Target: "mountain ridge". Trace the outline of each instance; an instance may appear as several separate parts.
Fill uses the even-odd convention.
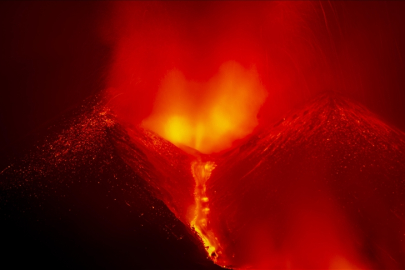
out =
[[[292,112],[274,126],[252,135],[248,141],[217,159],[217,166],[207,184],[207,193],[210,198],[210,223],[225,251],[225,261],[234,267],[286,267],[287,260],[293,268],[313,267],[318,268],[328,268],[334,253],[339,253],[360,267],[401,269],[404,265],[404,228],[403,222],[405,215],[405,136],[403,132],[387,125],[362,106],[336,95],[323,95]],[[243,247],[255,245],[267,249],[278,256],[271,259],[246,251]],[[257,230],[256,224],[262,224],[262,230],[267,230],[267,243],[258,236],[252,235],[252,231]],[[303,242],[311,233],[315,243],[305,250]],[[300,212],[312,215],[317,222],[301,217]],[[329,237],[332,244],[322,244],[322,239]],[[320,260],[318,255],[323,253],[325,261]],[[291,240],[292,235],[300,236],[295,241]],[[297,222],[307,225],[292,227]],[[329,220],[341,225],[328,224]],[[339,239],[347,239],[345,244]]]

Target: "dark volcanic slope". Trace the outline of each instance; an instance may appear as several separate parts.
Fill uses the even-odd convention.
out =
[[[218,165],[207,184],[207,190],[210,201],[210,223],[225,251],[224,261],[237,267],[244,266],[294,268],[342,268],[352,266],[381,269],[405,269],[405,135],[383,123],[365,109],[339,97],[323,96],[287,117],[271,128],[251,137],[245,144],[225,154],[217,161]]]
[[[24,157],[2,171],[0,175],[0,222],[2,230],[1,242],[4,250],[1,255],[2,263],[15,266],[43,266],[55,268],[108,269],[208,269],[217,267],[207,260],[201,243],[191,234],[189,228],[177,219],[161,200],[154,197],[162,195],[152,183],[159,181],[159,174],[149,160],[146,145],[142,148],[129,141],[124,129],[117,124],[106,109],[98,102],[88,102],[82,108],[63,119],[53,133],[41,144]],[[117,145],[124,145],[131,150],[132,168],[125,163],[117,152]]]
[[[194,157],[190,156],[174,145],[166,140],[151,132],[138,127],[126,127],[125,130],[121,128],[122,135],[112,136],[114,144],[120,156],[133,170],[138,172],[142,177],[153,189],[153,194],[158,198],[162,200],[166,205],[184,224],[188,224],[193,217],[193,206],[195,202],[194,193],[195,181],[191,173],[191,163]],[[140,164],[140,160],[137,154],[140,149],[145,156],[143,158],[149,162],[148,164]]]

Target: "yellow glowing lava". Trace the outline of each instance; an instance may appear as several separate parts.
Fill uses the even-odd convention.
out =
[[[216,166],[214,162],[210,162],[194,161],[191,165],[191,170],[196,183],[194,195],[195,195],[195,212],[193,220],[190,222],[190,226],[193,227],[200,237],[208,253],[212,260],[216,261],[217,257],[221,254],[220,247],[217,239],[214,234],[209,227],[208,217],[210,209],[208,204],[209,200],[206,194],[206,183],[210,176],[212,171]]]
[[[181,72],[177,70],[170,71],[163,80],[155,102],[152,114],[141,123],[144,127],[155,132],[178,146],[183,145],[194,148],[203,153],[209,153],[223,150],[231,146],[233,141],[242,138],[251,133],[258,123],[257,114],[267,95],[255,69],[246,69],[238,63],[232,61],[226,63],[221,66],[218,73],[207,82],[198,82],[187,80]]]

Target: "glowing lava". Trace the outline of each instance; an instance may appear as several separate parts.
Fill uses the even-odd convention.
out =
[[[146,128],[153,131],[178,146],[186,145],[206,154],[229,148],[236,139],[240,139],[251,133],[258,123],[257,118],[258,111],[267,97],[267,93],[260,81],[255,68],[246,69],[236,62],[232,61],[223,64],[220,68],[218,74],[205,83],[187,80],[179,70],[173,70],[167,74],[162,83],[151,115],[141,123]]]
[[[199,160],[192,162],[191,166],[191,170],[194,178],[196,182],[194,196],[195,194],[195,215],[193,219],[190,223],[190,226],[195,229],[195,230],[201,238],[208,253],[211,259],[215,262],[217,262],[217,258],[221,253],[220,246],[218,240],[210,228],[208,219],[209,211],[209,199],[206,194],[206,181],[210,178],[212,170],[216,167],[215,162],[203,162]]]

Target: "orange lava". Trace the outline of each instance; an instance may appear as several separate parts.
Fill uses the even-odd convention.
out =
[[[191,170],[196,183],[194,195],[195,195],[195,211],[193,220],[190,222],[190,226],[195,229],[195,230],[201,238],[207,251],[210,258],[215,262],[217,262],[217,257],[223,252],[221,252],[219,243],[211,229],[210,231],[208,217],[210,209],[209,208],[209,199],[206,195],[206,183],[210,176],[212,171],[216,166],[214,162],[203,162],[199,160],[192,162],[191,166]]]

